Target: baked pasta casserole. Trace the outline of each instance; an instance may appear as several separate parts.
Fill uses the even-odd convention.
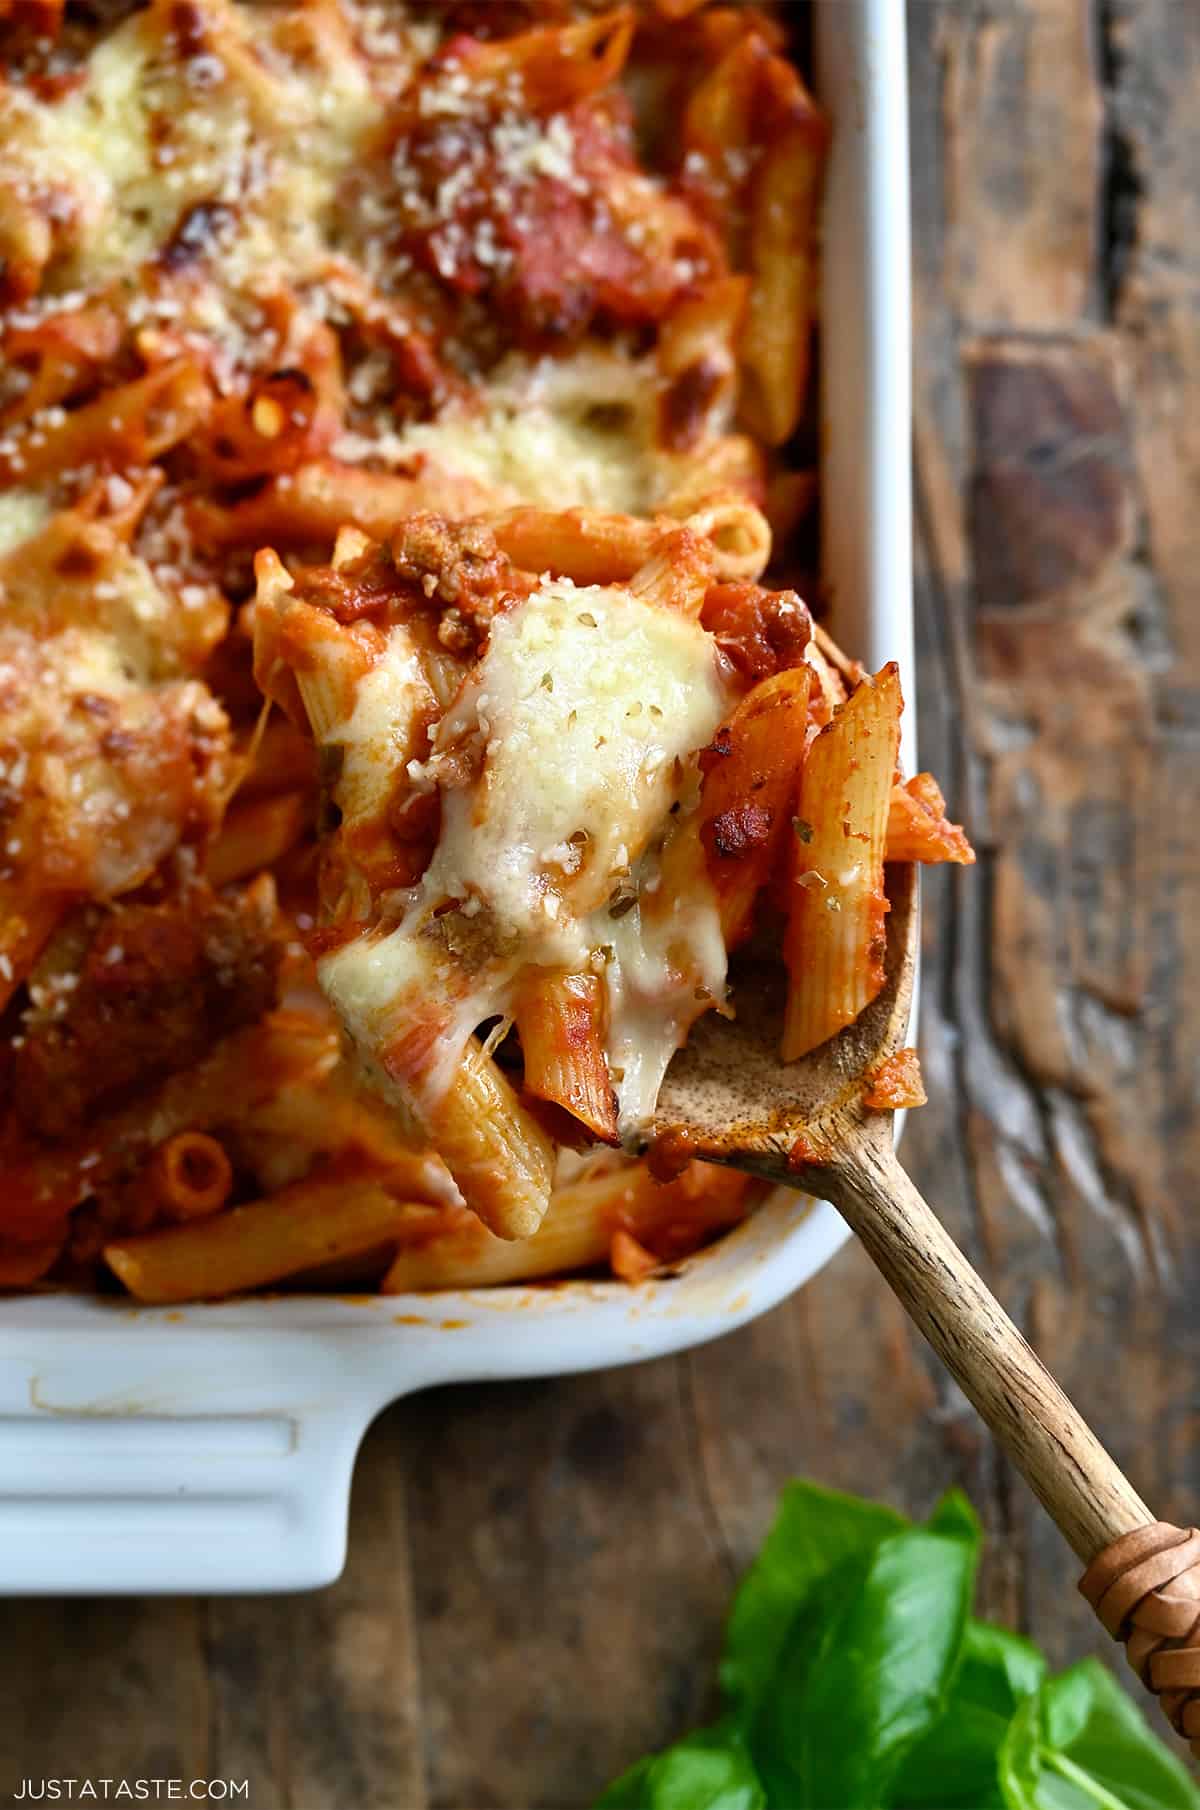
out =
[[[852,1021],[883,984],[884,861],[972,859],[930,776],[898,776],[899,677],[855,668],[813,623],[817,462],[810,366],[826,122],[803,82],[803,8],[664,0],[606,8],[578,0],[0,0],[0,1287],[118,1287],[154,1304],[270,1286],[427,1288],[608,1266],[632,1282],[672,1264],[752,1208],[758,1184],[729,1171],[638,1158],[664,1069],[700,1013],[730,1011],[728,956],[752,934],[774,940],[788,1002],[782,1061],[795,1060]]]

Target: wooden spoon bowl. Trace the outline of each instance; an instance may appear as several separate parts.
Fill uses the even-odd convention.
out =
[[[733,1019],[707,1014],[693,1026],[687,1043],[672,1061],[660,1092],[652,1134],[657,1138],[684,1137],[694,1156],[743,1169],[772,1181],[801,1186],[801,1171],[812,1166],[813,1153],[837,1150],[869,1116],[863,1101],[873,1069],[904,1045],[909,1024],[919,935],[918,891],[915,868],[906,864],[887,868],[888,917],[884,988],[856,1022],[799,1061],[784,1065],[779,1056],[784,1023],[785,989],[778,959],[737,958],[732,975]]]
[[[1200,1758],[1200,1531],[1158,1523],[921,1197],[895,1156],[891,1113],[866,1106],[872,1073],[907,1037],[919,933],[915,872],[908,866],[887,869],[889,901],[885,986],[858,1021],[792,1065],[779,1061],[786,989],[778,961],[738,960],[732,975],[733,1019],[709,1014],[697,1024],[664,1080],[651,1135],[663,1145],[803,1189],[832,1202],[855,1231],[881,1273],[1087,1567],[1079,1586],[1112,1636],[1124,1640],[1131,1663]]]

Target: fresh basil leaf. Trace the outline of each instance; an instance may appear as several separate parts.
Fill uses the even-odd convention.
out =
[[[998,1755],[998,1776],[1004,1804],[1007,1810],[1047,1810],[1038,1793],[1040,1774],[1040,1695],[1033,1695],[1023,1701],[1013,1716]]]
[[[891,1509],[798,1481],[786,1486],[772,1527],[758,1556],[738,1590],[730,1616],[720,1674],[725,1699],[751,1718],[769,1689],[795,1617],[807,1606],[814,1592],[845,1559],[873,1552],[883,1539],[909,1526],[904,1518]],[[822,1613],[831,1599],[822,1591]]]
[[[982,1810],[1003,1810],[1004,1801],[999,1780],[999,1754],[1020,1701],[1037,1691],[1046,1672],[1045,1660],[1029,1642],[1003,1629],[973,1619],[967,1624],[960,1661],[943,1716],[907,1757],[893,1789],[891,1802],[902,1810]]]
[[[915,1528],[886,1537],[871,1553],[844,1561],[814,1593],[813,1611],[794,1622],[771,1694],[750,1731],[750,1748],[771,1804],[789,1810],[869,1810],[883,1803],[907,1753],[941,1716],[963,1638],[974,1579],[976,1544]]]
[[[662,1756],[650,1755],[641,1759],[609,1785],[597,1801],[594,1810],[645,1810],[650,1801],[650,1790],[649,1777],[656,1760]]]
[[[663,1753],[642,1759],[605,1791],[595,1810],[766,1810],[766,1799],[740,1735],[731,1723],[724,1721],[688,1736]]]
[[[1126,1810],[1200,1810],[1200,1790],[1184,1766],[1154,1734],[1144,1717],[1110,1673],[1097,1660],[1086,1659],[1043,1686],[1041,1693],[1041,1763],[1044,1786],[1053,1781],[1058,1794],[1045,1802],[1087,1810],[1118,1803]],[[1074,1789],[1074,1799],[1063,1793]]]
[[[1097,1660],[1085,1660],[1042,1685],[1036,1697],[1027,1699],[1014,1718],[1001,1755],[1000,1773],[1006,1810],[1200,1810],[1200,1791],[1184,1767],[1157,1737],[1123,1690]]]
[[[928,1531],[952,1537],[963,1538],[978,1548],[982,1538],[982,1527],[974,1508],[961,1490],[953,1487],[940,1499],[925,1524]]]
[[[1036,1692],[1046,1677],[1047,1667],[1044,1656],[1028,1639],[996,1625],[972,1618],[964,1642],[961,1678],[963,1689],[974,1701],[987,1705],[1006,1717],[1010,1716],[1022,1700]]]

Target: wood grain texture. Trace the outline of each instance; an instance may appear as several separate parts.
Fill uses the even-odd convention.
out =
[[[1186,1524],[1200,1499],[1197,1190],[1200,1167],[1200,221],[1200,9],[1182,0],[916,0],[909,10],[914,158],[919,641],[922,751],[983,850],[978,868],[931,874],[925,888],[922,1054],[931,1104],[909,1120],[904,1160],[951,1230],[1158,1515]],[[25,1774],[205,1770],[250,1777],[250,1805],[306,1810],[532,1810],[587,1805],[608,1775],[706,1714],[724,1606],[788,1476],[803,1473],[923,1513],[950,1482],[967,1488],[987,1522],[983,1610],[1033,1632],[1056,1660],[1113,1649],[1074,1590],[1067,1548],[906,1321],[862,1251],[848,1247],[813,1286],[763,1321],[687,1357],[605,1377],[440,1392],[390,1410],[368,1436],[356,1481],[350,1571],[326,1596],[300,1601],[13,1604],[0,1654],[0,1787]]]
[[[887,1120],[876,1119],[865,1124],[849,1122],[828,1168],[814,1171],[811,1179],[842,1213],[902,1304],[1079,1558],[1089,1564],[1117,1541],[1153,1522],[1150,1511],[951,1238],[897,1160]]]

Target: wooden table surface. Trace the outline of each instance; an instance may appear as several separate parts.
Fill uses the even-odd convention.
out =
[[[926,889],[922,1054],[932,1102],[910,1121],[905,1160],[1004,1301],[1160,1515],[1188,1521],[1200,1500],[1197,1176],[1200,1144],[1200,9],[1192,0],[917,0],[910,8],[915,215],[918,605],[922,749],[981,848],[978,868],[933,874]],[[356,1476],[348,1572],[330,1591],[291,1598],[27,1602],[7,1606],[0,1652],[0,1753],[9,1776],[248,1777],[251,1810],[469,1810],[586,1805],[617,1769],[706,1716],[724,1608],[786,1478],[802,1474],[922,1512],[952,1482],[969,1490],[991,1533],[983,1590],[985,1611],[1030,1630],[1060,1662],[1104,1644],[1075,1590],[1071,1556],[923,1348],[860,1251],[849,1247],[800,1297],[708,1349],[628,1371],[556,1382],[437,1391],[392,1408],[369,1433]]]

